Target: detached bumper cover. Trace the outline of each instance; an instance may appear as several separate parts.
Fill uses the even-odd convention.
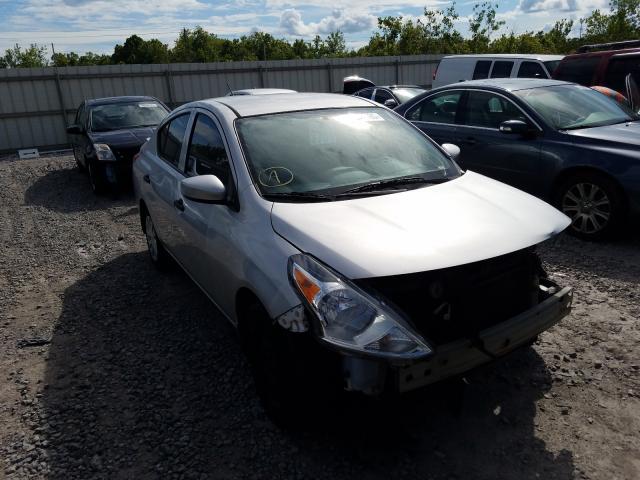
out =
[[[475,339],[463,339],[446,344],[437,348],[434,355],[427,359],[408,366],[396,368],[397,391],[404,392],[453,376],[458,375],[506,354],[517,348],[557,323],[570,312],[573,293],[572,287],[565,287],[533,308],[504,322],[481,331]]]

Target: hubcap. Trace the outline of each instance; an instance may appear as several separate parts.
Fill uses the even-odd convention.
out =
[[[596,184],[588,183],[578,183],[570,187],[565,193],[562,199],[562,211],[572,219],[572,228],[577,231],[584,234],[594,234],[599,232],[605,228],[609,222],[611,214],[611,202],[605,191]]]
[[[158,256],[158,249],[157,238],[154,227],[151,217],[147,214],[146,221],[146,238],[149,252],[153,260],[157,262]]]

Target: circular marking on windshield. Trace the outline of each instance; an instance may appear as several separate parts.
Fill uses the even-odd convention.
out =
[[[269,167],[261,171],[258,178],[260,184],[266,187],[279,187],[287,185],[292,182],[294,177],[292,172],[288,168],[279,166]]]

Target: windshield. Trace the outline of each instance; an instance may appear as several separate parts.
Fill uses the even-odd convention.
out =
[[[560,64],[561,60],[551,60],[549,61],[545,61],[543,62],[547,70],[552,77],[554,72],[555,71],[559,64]]]
[[[393,91],[394,95],[399,99],[402,104],[414,97],[426,91],[424,89],[416,88],[395,88],[391,91]]]
[[[512,92],[531,106],[549,125],[558,130],[576,129],[610,125],[630,121],[637,120],[638,116],[629,109],[596,91],[586,87],[575,85],[558,85],[554,86],[521,90]]]
[[[404,177],[415,182],[417,175],[426,181],[440,182],[458,176],[460,172],[456,165],[419,131],[393,113],[378,107],[365,108],[330,109],[267,115],[243,118],[236,121],[237,128],[250,170],[259,191],[264,195],[278,195],[290,193],[340,194],[357,186]],[[415,183],[405,188],[416,188],[422,185]]]
[[[122,103],[118,103],[94,106],[90,112],[91,131],[96,132],[101,132],[139,127],[146,127],[157,126],[164,118],[169,113],[160,103],[152,101],[140,101],[142,102]]]

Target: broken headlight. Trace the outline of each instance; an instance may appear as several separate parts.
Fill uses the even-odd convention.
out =
[[[318,320],[316,331],[323,340],[344,350],[363,355],[402,359],[414,359],[429,355],[433,351],[418,334],[414,333],[404,319],[385,304],[371,296],[309,256],[302,254],[289,257],[289,275],[294,288]]]

